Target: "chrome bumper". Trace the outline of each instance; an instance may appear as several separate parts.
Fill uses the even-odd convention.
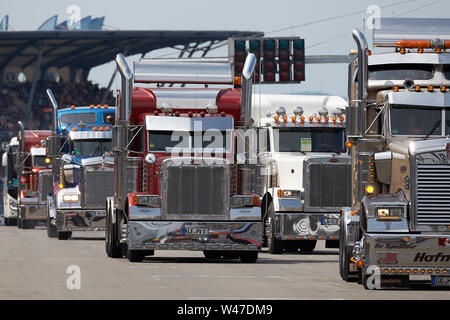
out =
[[[279,212],[276,214],[278,221],[276,235],[275,233],[276,238],[283,240],[308,240],[306,239],[314,240],[318,239],[323,240],[337,240],[339,236],[339,227],[338,222],[341,214],[336,213],[293,213]]]
[[[157,250],[161,249],[184,250],[261,250],[262,228],[262,222],[228,222],[178,221],[174,222],[166,221],[129,221],[128,226],[128,248],[135,250]],[[195,233],[189,233],[189,230],[195,230]]]
[[[38,204],[34,204],[32,205],[21,205],[20,208],[20,218],[23,220],[40,220],[45,221],[47,218],[47,207],[46,205]]]
[[[391,275],[423,274],[432,275],[446,275],[450,274],[450,234],[417,235],[407,234],[397,234],[393,235],[383,234],[365,234],[362,245],[353,257],[357,260],[364,260],[364,272],[371,266],[379,267],[382,274]]]
[[[106,210],[86,210],[76,209],[74,210],[58,210],[56,216],[56,226],[58,231],[104,231],[106,226]]]

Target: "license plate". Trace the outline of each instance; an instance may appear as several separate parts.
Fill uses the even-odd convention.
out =
[[[338,225],[339,221],[339,219],[335,218],[322,218],[321,223],[321,224],[325,226],[332,225]]]
[[[191,227],[185,227],[185,232],[186,234],[199,235],[205,235],[205,236],[209,235],[209,230],[207,228]]]
[[[432,285],[436,287],[449,287],[450,285],[450,277],[446,276],[432,276]]]

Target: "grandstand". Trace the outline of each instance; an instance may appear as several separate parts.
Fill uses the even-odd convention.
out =
[[[263,36],[262,32],[238,31],[198,31],[140,30],[136,31],[106,30],[103,26],[105,17],[93,18],[89,16],[71,24],[67,21],[57,22],[57,16],[53,16],[45,21],[36,31],[12,31],[8,28],[9,20],[7,16],[1,21],[0,30],[0,142],[9,141],[10,137],[17,134],[17,120],[23,120],[28,129],[48,129],[51,124],[51,110],[45,94],[46,88],[51,88],[60,106],[95,104],[114,104],[114,99],[109,87],[102,88],[87,79],[91,68],[113,61],[117,53],[121,52],[128,56],[138,54],[142,56],[154,50],[165,48],[178,49],[179,57],[192,56],[197,53],[204,57],[212,50],[222,44],[230,37]]]

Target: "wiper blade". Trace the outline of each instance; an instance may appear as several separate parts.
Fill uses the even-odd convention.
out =
[[[439,125],[441,121],[442,120],[438,120],[438,122],[437,120],[431,129],[431,131],[425,136],[423,140],[425,140],[436,130]]]

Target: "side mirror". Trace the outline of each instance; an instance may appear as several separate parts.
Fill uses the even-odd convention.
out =
[[[57,157],[59,153],[59,151],[61,147],[61,137],[59,136],[52,136],[48,137],[46,142],[47,152],[47,157],[53,158],[51,157]]]
[[[145,161],[147,164],[151,164],[155,163],[156,159],[156,156],[154,154],[150,153],[145,156]]]

